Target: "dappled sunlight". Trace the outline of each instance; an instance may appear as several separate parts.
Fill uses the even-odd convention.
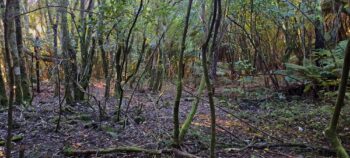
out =
[[[247,132],[249,128],[246,126],[242,124],[243,123],[238,120],[234,119],[225,119],[220,117],[216,117],[216,122],[220,127],[228,129],[234,128],[238,129],[247,130]],[[206,114],[199,114],[195,115],[195,121],[192,122],[193,125],[201,127],[205,127],[210,128],[211,124],[210,119],[210,115]],[[224,132],[224,130],[220,128],[217,128],[217,131]]]
[[[348,81],[350,62],[350,0],[331,1],[299,0],[207,0],[203,1],[189,0],[121,0],[0,0],[0,97],[0,157],[185,157],[189,158],[204,157],[216,158],[249,157],[283,158],[300,157],[349,157],[350,148],[350,106],[341,106],[348,103],[350,85]]]

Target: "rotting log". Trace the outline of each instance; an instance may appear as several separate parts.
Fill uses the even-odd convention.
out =
[[[98,149],[93,149],[79,150],[65,149],[63,152],[65,156],[84,156],[98,154],[102,154],[119,153],[117,152],[124,153],[146,153],[156,155],[160,155],[161,153],[160,151],[156,150],[150,150],[137,147],[118,147],[114,148],[110,148]]]
[[[66,156],[80,156],[99,155],[106,154],[125,153],[143,153],[153,155],[160,155],[158,156],[165,154],[173,154],[177,157],[192,158],[199,158],[198,156],[185,152],[181,151],[177,149],[170,149],[158,150],[146,149],[138,147],[130,147],[126,146],[126,147],[104,148],[96,149],[76,150],[70,149],[65,149],[62,153]]]

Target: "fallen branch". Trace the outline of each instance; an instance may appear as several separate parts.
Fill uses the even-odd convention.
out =
[[[58,58],[46,55],[37,55],[28,49],[26,48],[25,47],[23,52],[27,55],[31,57],[38,59],[36,60],[41,60],[45,62],[54,62],[64,60],[66,59]]]
[[[114,148],[94,149],[81,150],[65,149],[62,153],[66,156],[80,156],[99,155],[103,154],[122,153],[143,153],[153,155],[172,154],[173,154],[177,157],[194,158],[198,158],[198,157],[192,154],[178,150],[179,149],[172,149],[158,150],[146,149],[138,147],[118,147]]]
[[[198,156],[188,153],[181,151],[177,149],[172,149],[167,153],[174,153],[175,157],[179,157],[192,158],[200,158]],[[166,153],[166,151],[163,151],[163,153]]]
[[[299,143],[281,143],[277,144],[263,143],[258,143],[254,144],[251,144],[246,146],[242,148],[228,148],[224,150],[233,151],[241,151],[247,149],[258,149],[275,148],[282,148],[280,147],[287,148],[299,148],[308,149],[313,151],[317,151],[322,155],[331,155],[335,156],[336,154],[336,152],[332,149],[327,148],[325,147],[321,147],[313,146],[305,144]],[[346,151],[349,153],[350,153],[350,151]]]
[[[160,151],[156,150],[150,150],[137,147],[118,147],[116,148],[95,149],[79,150],[77,150],[67,149],[63,151],[64,155],[67,156],[85,156],[98,154],[102,154],[119,153],[117,152],[126,153],[146,153],[156,155],[160,155],[161,153]]]
[[[260,132],[265,135],[280,142],[288,142],[282,138],[281,138],[274,136],[271,134],[250,123],[249,122],[244,120],[238,116],[234,113],[229,111],[222,107],[218,105],[216,105],[216,108],[226,113],[231,115],[233,117],[237,119],[241,122],[247,125],[256,131]],[[188,87],[184,86],[185,88],[184,87],[183,91],[193,96],[194,97],[198,98],[203,101],[208,103],[209,101],[205,99],[200,96],[197,95],[190,91],[185,89],[186,88]],[[228,103],[230,103],[226,100],[223,100]],[[170,83],[175,85],[174,83],[170,82]]]

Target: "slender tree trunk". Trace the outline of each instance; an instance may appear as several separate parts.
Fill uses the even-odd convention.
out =
[[[62,3],[63,8],[60,8],[61,18],[61,29],[62,33],[61,46],[62,52],[65,59],[72,59],[72,56],[69,54],[71,53],[69,49],[70,41],[67,19],[67,11],[66,7],[68,7],[68,0],[61,0],[61,5]],[[71,60],[64,60],[63,64],[65,81],[64,83],[65,89],[66,103],[71,105],[74,101],[73,95],[73,91],[74,87],[73,86],[73,82],[75,78],[75,76],[73,72],[74,67],[72,63],[73,62],[75,62]]]
[[[186,41],[189,23],[190,16],[192,5],[193,0],[189,0],[188,4],[187,13],[185,19],[185,24],[183,33],[182,37],[180,55],[179,54],[178,72],[178,76],[176,90],[176,95],[173,112],[174,126],[174,135],[173,137],[174,145],[178,147],[180,142],[179,137],[180,132],[179,123],[179,109],[182,92],[183,77],[184,67],[183,56],[184,58],[184,52],[186,48]]]
[[[18,65],[18,53],[16,40],[15,23],[14,17],[15,11],[15,1],[11,0],[7,0],[6,3],[5,18],[4,22],[5,38],[5,56],[7,63],[8,68],[9,84],[9,93],[8,111],[7,128],[6,149],[6,157],[9,158],[11,157],[11,152],[12,146],[11,141],[12,137],[13,115],[13,105],[14,93],[15,77],[20,77],[20,71]],[[11,58],[11,55],[14,60],[12,62]]]
[[[215,23],[213,38],[213,44],[211,48],[210,55],[211,56],[213,57],[212,64],[212,73],[211,75],[213,80],[215,80],[217,76],[216,72],[217,70],[218,54],[219,46],[217,45],[221,45],[217,42],[217,38],[220,26],[222,13],[221,8],[221,0],[220,0],[216,3],[218,3],[218,8],[217,17]]]
[[[212,21],[210,27],[208,31],[207,39],[206,40],[203,44],[201,48],[202,50],[202,64],[204,76],[207,88],[207,90],[209,101],[210,110],[211,120],[211,132],[210,151],[210,157],[213,158],[215,157],[215,151],[216,137],[216,133],[215,129],[216,127],[216,123],[215,108],[213,96],[213,90],[210,81],[207,63],[207,55],[210,38],[211,38],[214,26],[214,25],[218,25],[216,22],[218,5],[222,5],[221,4],[220,0],[213,0],[214,5]],[[215,46],[215,39],[213,39],[213,43],[212,46]]]
[[[183,141],[186,134],[197,111],[198,106],[200,99],[201,94],[202,94],[205,87],[205,81],[204,74],[201,78],[200,84],[197,91],[197,94],[195,94],[199,97],[196,97],[195,101],[193,101],[191,107],[192,107],[190,112],[187,116],[187,117],[182,126],[180,131],[179,138],[179,142],[181,143]]]
[[[152,86],[152,90],[155,92],[159,92],[161,89],[162,85],[162,81],[163,75],[162,76],[163,69],[163,65],[162,67],[163,62],[162,61],[163,53],[160,47],[158,47],[158,53],[156,59],[155,57],[155,61],[156,65],[154,65],[154,82]]]
[[[2,71],[0,67],[0,105],[1,103],[0,107],[3,106],[7,106],[8,99],[7,101],[7,99],[5,86],[4,79],[2,75]]]
[[[118,100],[119,98],[118,104],[117,111],[116,115],[117,117],[117,119],[115,120],[120,121],[121,110],[123,95],[123,91],[121,83],[122,77],[122,70],[120,65],[117,65],[116,69],[117,75],[116,85],[115,89]]]
[[[123,49],[121,45],[120,45],[117,51],[115,56],[116,66],[116,75],[115,92],[116,98],[120,99],[119,100],[117,105],[117,109],[116,113],[117,119],[115,120],[119,121],[120,119],[121,108],[123,95],[123,91],[121,83],[122,79],[122,71],[120,63],[121,54],[122,50]]]
[[[23,100],[23,96],[21,82],[22,84],[21,77],[21,68],[20,58],[18,50],[16,37],[15,18],[16,13],[15,9],[16,5],[16,1],[12,0],[8,1],[7,0],[6,7],[9,6],[9,11],[6,11],[7,15],[6,14],[7,22],[7,32],[7,37],[10,51],[13,62],[15,79],[15,87],[16,85],[15,92],[15,100],[17,104],[21,104]]]
[[[2,69],[0,67],[0,104],[1,104],[0,106],[5,106],[9,105],[7,104],[8,102],[6,92],[6,87],[2,73]],[[5,7],[4,0],[0,0],[0,18],[1,18],[3,22],[5,22],[4,13]],[[6,49],[1,49],[1,53],[5,53]],[[6,54],[4,54],[4,57],[6,57]],[[4,63],[3,65],[5,66],[6,64]],[[3,61],[5,60],[0,60]],[[5,28],[4,29],[5,31]]]
[[[31,94],[29,81],[27,73],[26,68],[25,58],[23,52],[23,45],[22,30],[22,26],[20,16],[15,16],[16,34],[16,38],[17,46],[19,57],[21,75],[21,79],[22,97],[23,101],[27,102],[27,101],[31,100]],[[19,14],[20,12],[20,0],[15,0],[15,14]]]
[[[138,62],[137,60],[136,67],[133,73],[127,77],[125,82],[128,82],[131,78],[130,84],[129,82],[131,88],[133,84],[133,82],[134,82],[136,78],[135,76],[139,69],[144,55],[146,48],[146,43],[147,39],[145,34],[144,32],[142,46],[141,51],[139,55]]]
[[[213,39],[217,40],[216,41],[216,45],[211,48],[212,50],[209,52],[211,53],[210,56],[212,57],[211,70],[211,78],[215,81],[217,78],[217,68],[218,60],[219,53],[223,54],[227,52],[219,52],[221,45],[222,33],[221,31],[219,35],[219,30],[221,21],[222,11],[221,6],[222,5],[218,6],[218,16],[216,20],[216,24],[214,30],[214,35]],[[220,37],[217,37],[218,36]]]
[[[117,121],[121,120],[120,119],[121,107],[123,96],[123,89],[121,83],[122,79],[122,75],[123,67],[125,63],[126,57],[128,54],[130,50],[129,47],[130,38],[139,16],[140,16],[142,8],[143,8],[143,0],[141,0],[140,3],[139,7],[132,24],[128,32],[127,37],[125,41],[125,45],[123,49],[122,49],[118,50],[116,57],[116,63],[117,61],[116,70],[117,74],[116,87],[116,91],[119,99],[117,113]],[[120,65],[120,62],[121,50],[123,50],[124,57],[122,62]]]
[[[100,0],[98,1],[99,5],[99,17],[97,30],[98,42],[98,46],[100,49],[101,53],[101,57],[103,69],[105,81],[106,86],[105,89],[105,93],[104,95],[107,100],[109,98],[110,86],[110,80],[108,79],[109,73],[109,60],[108,55],[103,46],[104,42],[103,37],[103,30],[104,28],[103,23],[103,19],[104,11],[102,7],[103,5],[104,7],[105,2],[104,0]]]
[[[35,44],[36,43],[34,47],[35,57],[36,55],[35,61],[36,77],[36,89],[37,93],[40,93],[40,63],[39,58],[38,60],[40,46],[39,45],[39,37],[37,36],[35,40]]]
[[[58,31],[59,13],[57,12],[55,13],[56,15],[55,23],[53,18],[52,16],[52,12],[51,14],[50,8],[48,8],[48,18],[53,31],[53,54],[57,59],[58,57]],[[58,82],[55,82],[55,86],[54,95],[57,96],[60,94],[60,90],[59,87]],[[56,80],[58,72],[56,71],[59,71],[58,66],[59,63],[56,61],[55,60],[55,65],[56,65],[53,73],[54,75],[55,80]],[[49,6],[48,0],[46,0],[46,6]]]
[[[87,9],[85,9],[85,0],[80,0],[80,27],[81,31],[79,33],[79,39],[81,55],[81,68],[82,72],[78,74],[77,75],[78,80],[80,85],[76,85],[77,83],[76,84],[75,82],[76,87],[81,86],[85,91],[88,87],[91,76],[92,68],[93,64],[90,59],[91,59],[94,54],[90,54],[95,52],[96,51],[90,49],[94,48],[95,50],[95,46],[89,47],[92,40],[92,30],[93,32],[92,26],[87,24],[87,18],[92,19],[92,13],[90,12],[94,7],[94,0],[90,0]],[[74,91],[75,101],[79,101],[84,100],[84,92],[79,89],[80,88],[75,88]],[[88,14],[88,16],[85,15]],[[88,12],[85,11],[87,10]]]
[[[61,101],[61,95],[60,91],[61,81],[59,75],[60,77],[60,72],[58,71],[56,71],[57,75],[56,73],[56,78],[57,86],[59,87],[57,87],[59,91],[58,92],[58,97],[59,109],[58,118],[56,126],[55,132],[58,132],[60,128],[60,124],[63,110],[63,101]],[[58,67],[57,70],[59,70],[59,65],[56,66]]]
[[[325,130],[325,134],[326,136],[329,140],[331,144],[336,151],[338,157],[343,158],[348,158],[349,156],[347,152],[343,146],[342,147],[341,141],[338,137],[336,132],[342,107],[344,106],[344,101],[346,90],[347,82],[349,77],[350,61],[350,40],[349,40],[346,47],[344,60],[342,74],[341,80],[338,91],[338,95],[333,116],[330,123],[329,127]]]

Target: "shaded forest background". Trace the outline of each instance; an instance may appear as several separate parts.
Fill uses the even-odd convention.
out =
[[[0,0],[0,121],[0,157],[5,156],[31,157],[74,156],[148,157],[157,156],[182,157],[295,157],[300,156],[323,157],[347,157],[350,150],[349,110],[347,106],[349,69],[350,63],[349,37],[350,33],[350,0],[222,0],[168,0],[162,1],[140,0],[135,1],[93,0]]]

